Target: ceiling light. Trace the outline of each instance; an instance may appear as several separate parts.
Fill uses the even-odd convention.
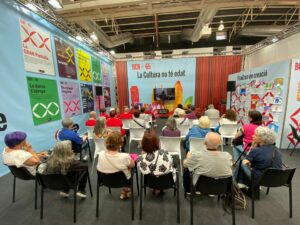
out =
[[[171,42],[171,37],[172,36],[168,35],[168,41],[169,45]]]
[[[115,55],[115,51],[113,50],[112,50],[109,52],[113,55]]]
[[[94,34],[96,33],[92,33],[90,36],[90,37],[93,41],[97,41],[98,39],[96,35]]]
[[[52,7],[56,9],[60,9],[63,8],[60,2],[58,1],[60,0],[48,0],[48,2]]]
[[[99,54],[102,55],[104,54],[103,51],[99,51]]]
[[[274,43],[278,41],[279,39],[279,38],[275,36],[276,37],[274,37],[270,40]]]
[[[222,19],[220,22],[219,28],[218,26],[218,31],[220,31],[224,30],[224,26],[223,21]]]
[[[77,35],[76,38],[78,41],[82,41],[83,40],[81,36],[79,35]]]
[[[38,10],[34,4],[33,6],[33,4],[29,2],[24,5],[29,8],[31,10],[35,12],[39,11]]]
[[[216,32],[216,40],[226,40],[227,38],[227,32]]]

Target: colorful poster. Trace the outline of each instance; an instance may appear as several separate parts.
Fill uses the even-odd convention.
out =
[[[90,55],[86,52],[78,48],[77,47],[76,51],[78,67],[78,69],[80,80],[90,82],[92,82],[91,69],[90,59]]]
[[[80,98],[79,91],[79,86],[77,83],[62,81],[60,82],[64,108],[64,116],[66,117],[70,117],[81,114]]]
[[[88,84],[80,84],[81,89],[82,103],[83,109],[83,113],[86,113],[94,110],[94,103],[93,90],[93,86]]]
[[[103,84],[107,86],[111,85],[110,84],[110,81],[109,80],[110,74],[109,65],[106,63],[102,61],[101,62],[101,67],[103,79]]]
[[[110,88],[108,87],[103,87],[104,101],[105,108],[106,107],[111,107],[111,99]]]
[[[67,78],[76,79],[77,79],[76,68],[75,63],[74,48],[69,44],[63,40],[57,37],[55,37],[55,45],[57,61],[59,76]]]
[[[55,80],[44,79],[40,78],[27,77],[27,81],[29,93],[31,107],[33,120],[35,125],[43,124],[49,122],[61,119],[61,115],[59,105],[59,101],[57,85]]]
[[[92,57],[91,56],[92,64],[92,70],[93,82],[97,84],[102,84],[101,68],[100,67],[100,60],[96,58]]]
[[[55,75],[52,53],[51,43],[49,34],[34,26],[30,23],[20,18],[20,29],[22,44],[23,54],[25,69],[27,71],[38,73],[51,75]]]
[[[105,107],[104,103],[104,99],[103,95],[97,95],[96,88],[97,87],[99,86],[94,86],[95,100],[95,110],[99,110],[99,102],[100,104],[100,108],[101,108]]]

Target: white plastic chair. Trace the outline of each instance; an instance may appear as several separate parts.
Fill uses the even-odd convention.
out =
[[[101,151],[105,151],[106,149],[105,142],[105,138],[95,138],[94,141],[95,145],[94,158],[91,170],[91,174],[93,174],[94,167],[95,163],[97,157]]]
[[[219,131],[221,135],[222,144],[221,147],[222,152],[223,150],[223,139],[228,138],[232,139],[235,138],[235,137],[237,133],[238,125],[236,124],[224,124],[220,127]]]
[[[211,121],[211,127],[209,128],[213,128],[213,129],[217,127],[219,124],[219,119],[221,118],[209,118]]]
[[[130,129],[130,121],[131,123],[132,119],[122,119],[123,127],[123,129],[128,130]]]
[[[184,139],[188,133],[190,128],[189,124],[187,125],[178,125],[178,128],[181,132],[181,138]]]
[[[141,127],[142,128],[130,128],[129,146],[129,152],[131,152],[130,150],[130,146],[132,141],[142,141],[142,137],[143,139],[145,129]]]
[[[204,149],[206,149],[205,142],[204,143],[204,138],[199,138],[191,137],[190,139],[189,137],[190,151],[192,153],[198,152]]]
[[[167,151],[171,156],[176,155],[178,155],[180,164],[181,174],[182,176],[183,172],[182,166],[181,153],[181,137],[169,137],[161,136],[159,137],[160,141],[160,149]]]
[[[88,134],[88,138],[91,139],[93,139],[93,136],[94,126],[86,126]]]

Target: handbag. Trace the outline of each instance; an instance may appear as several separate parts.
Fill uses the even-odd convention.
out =
[[[237,137],[232,140],[232,145],[234,146],[243,145],[243,142],[244,134],[241,135]]]

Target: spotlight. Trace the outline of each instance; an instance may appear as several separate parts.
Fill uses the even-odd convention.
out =
[[[115,51],[113,50],[112,50],[109,52],[113,55],[115,55]]]
[[[274,37],[270,40],[274,43],[278,41],[279,39],[279,38],[275,36],[276,37]]]
[[[98,39],[96,35],[94,34],[96,33],[92,33],[90,36],[90,37],[93,41],[97,41]]]
[[[82,41],[83,40],[81,36],[79,35],[77,35],[76,38],[78,41]]]
[[[223,21],[222,19],[220,22],[219,28],[218,26],[218,31],[220,31],[224,30],[224,26]]]

